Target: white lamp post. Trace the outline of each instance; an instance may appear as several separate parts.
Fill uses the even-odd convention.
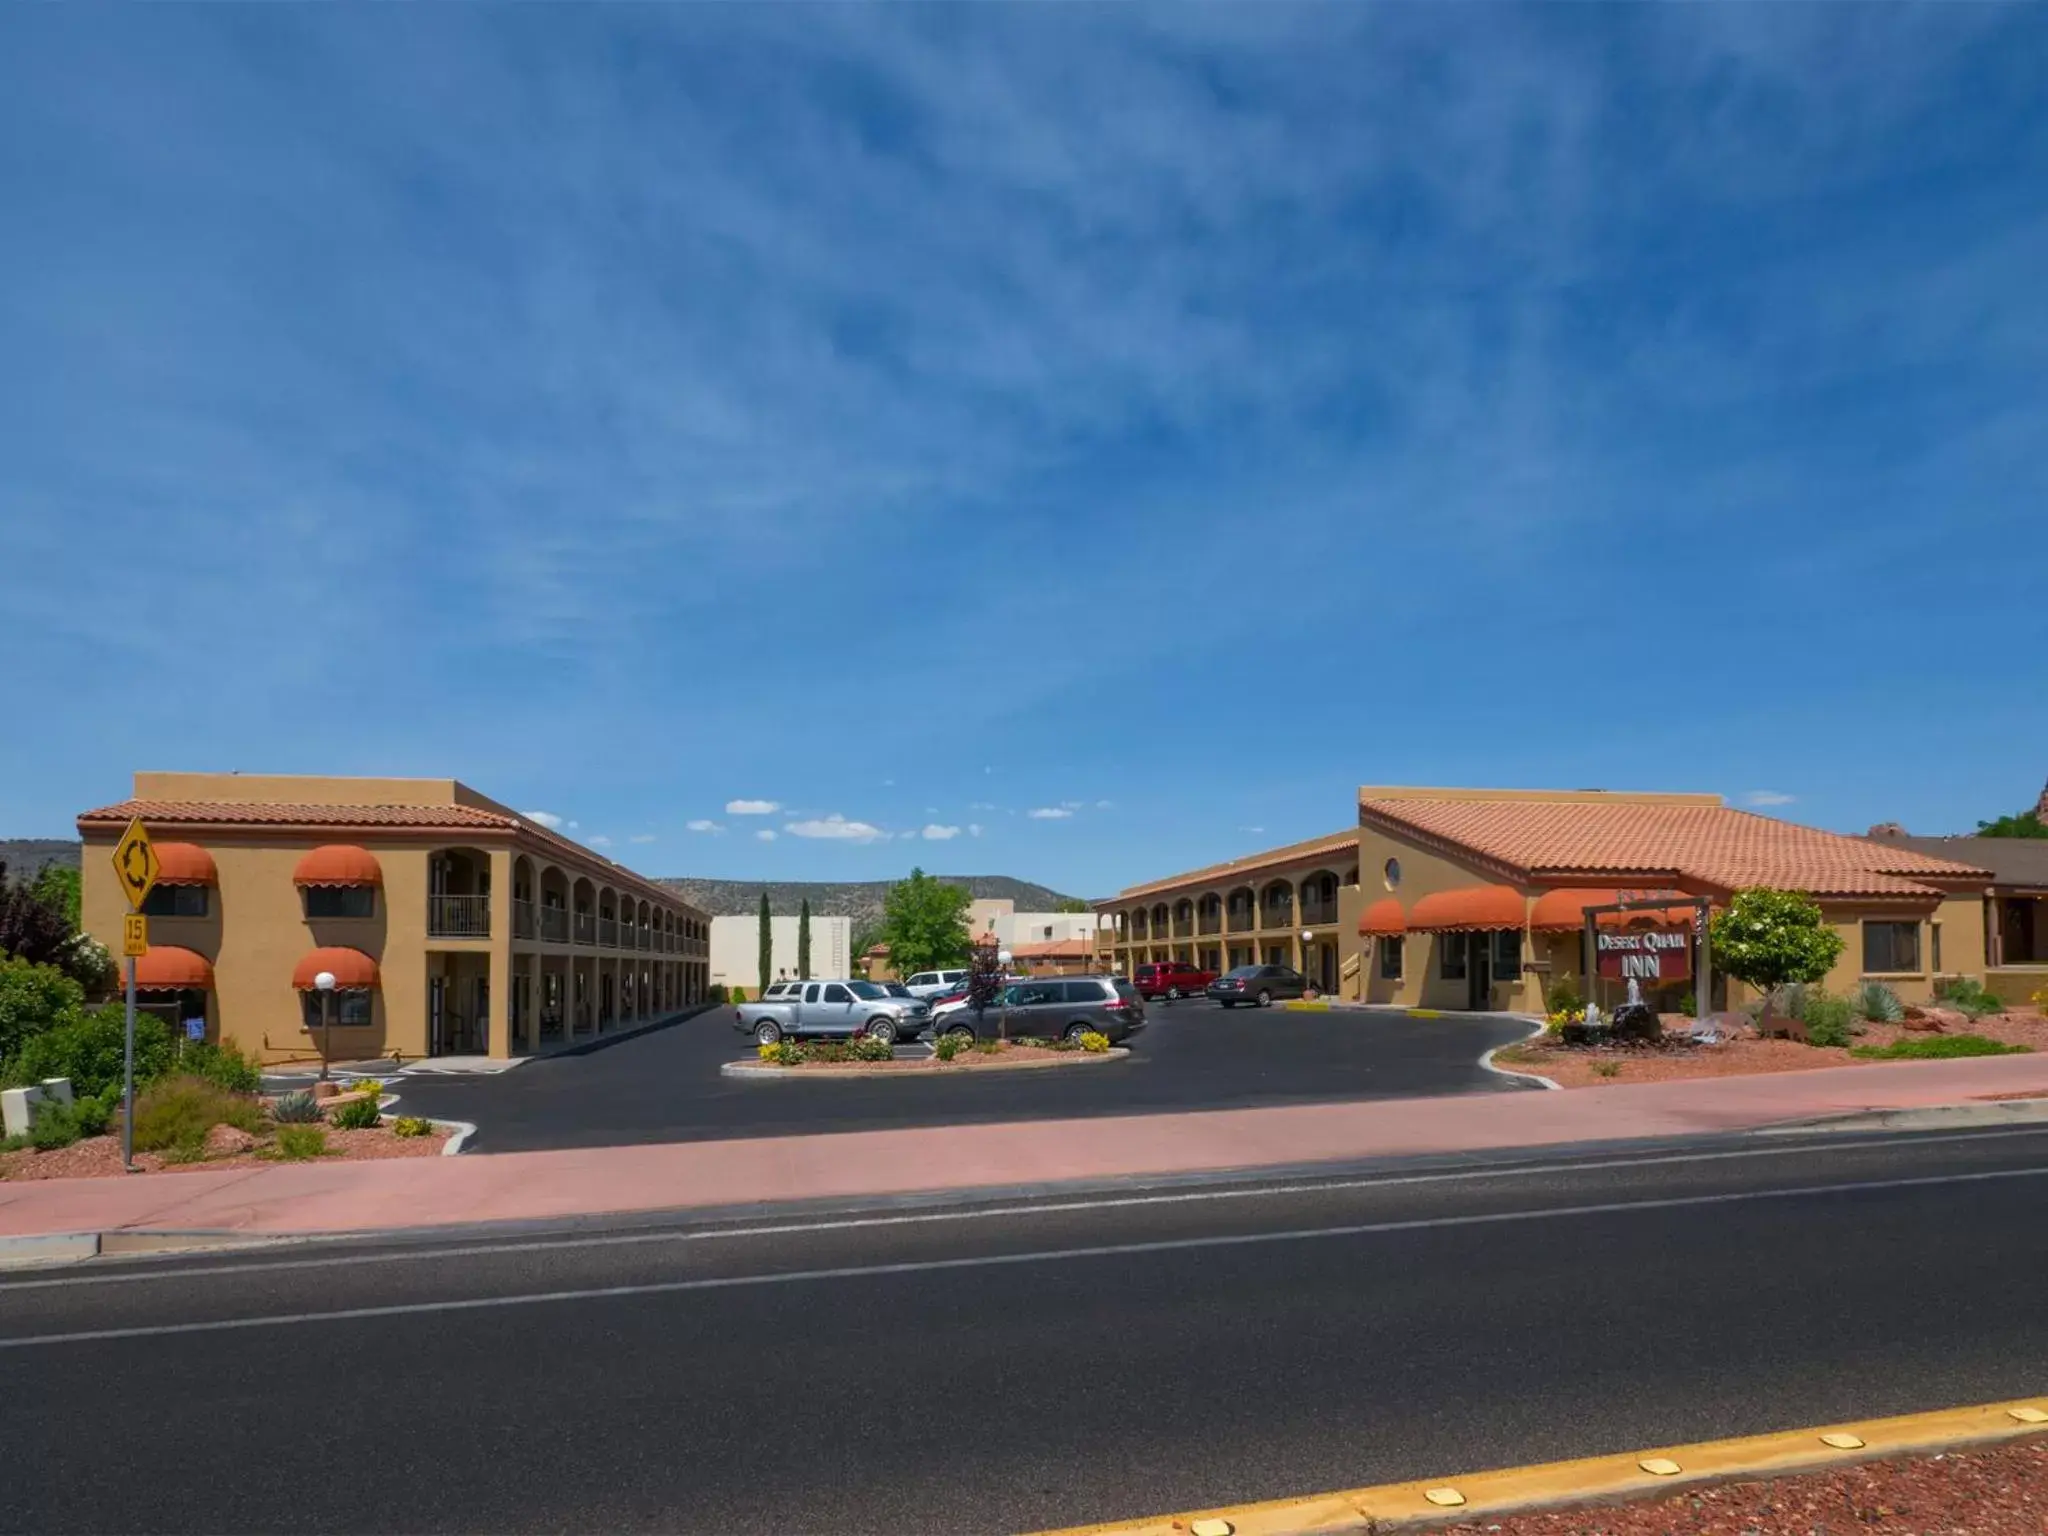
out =
[[[1313,940],[1313,930],[1304,927],[1301,934],[1302,944],[1302,970],[1306,981],[1320,990],[1319,982],[1308,977],[1309,954],[1310,946]]]
[[[314,977],[314,987],[321,997],[322,1025],[322,1066],[319,1076],[322,1081],[327,1080],[330,1054],[332,1002],[333,993],[336,986],[336,978],[331,972],[321,971]]]

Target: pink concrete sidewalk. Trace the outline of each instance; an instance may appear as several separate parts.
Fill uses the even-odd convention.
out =
[[[1167,1175],[1417,1154],[1549,1146],[1743,1129],[1837,1113],[1943,1105],[1994,1094],[2048,1091],[2048,1055],[1858,1067],[1557,1092],[1481,1095],[491,1155],[271,1167],[108,1179],[0,1183],[0,1236],[117,1230],[221,1231],[274,1234],[357,1231],[978,1188],[1123,1176]]]

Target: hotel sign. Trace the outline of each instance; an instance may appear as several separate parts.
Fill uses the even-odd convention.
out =
[[[1596,969],[1599,976],[1612,979],[1633,979],[1652,983],[1682,980],[1691,976],[1690,935],[1683,929],[1662,928],[1631,930],[1599,930],[1596,934]]]

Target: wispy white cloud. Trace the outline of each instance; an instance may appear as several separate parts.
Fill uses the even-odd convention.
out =
[[[978,838],[982,836],[984,829],[982,825],[978,823],[970,823],[967,828],[968,834],[972,837]]]
[[[1251,825],[1241,826],[1237,830],[1248,834],[1259,835],[1264,833],[1266,829],[1263,826]]]
[[[1778,791],[1765,789],[1757,789],[1746,792],[1744,801],[1750,806],[1760,808],[1780,807],[1794,803],[1796,799],[1794,795]]]
[[[727,814],[737,816],[772,815],[783,808],[779,802],[763,799],[735,799],[728,802],[725,807]]]
[[[593,835],[586,840],[589,846],[600,848],[611,847],[613,841],[609,836],[601,835]]]
[[[888,835],[881,829],[864,821],[850,820],[837,812],[828,816],[797,821],[786,824],[785,830],[795,836],[812,839],[870,842],[882,839]]]
[[[632,835],[629,840],[632,844],[651,844],[659,840],[657,835],[652,833],[641,833]]]
[[[766,842],[776,841],[778,835],[773,828],[761,828],[756,831],[754,835],[759,840]]]
[[[691,819],[686,824],[687,830],[694,833],[722,834],[725,830],[725,826],[713,820],[705,818]]]
[[[1047,820],[1069,819],[1073,814],[1073,809],[1066,805],[1058,806],[1038,807],[1030,809],[1027,813],[1030,819]]]
[[[961,830],[960,826],[950,825],[928,824],[922,829],[921,836],[926,840],[949,840],[958,836]]]
[[[1108,810],[1113,808],[1114,802],[1108,799],[1100,799],[1095,802],[1095,808],[1098,810]]]
[[[550,830],[558,830],[564,825],[564,818],[558,814],[542,810],[530,810],[519,813],[525,819]]]

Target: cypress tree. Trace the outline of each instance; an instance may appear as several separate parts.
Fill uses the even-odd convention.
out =
[[[773,949],[771,912],[768,894],[764,889],[760,895],[758,953],[760,992],[756,995],[764,995],[774,978],[772,973]]]
[[[797,966],[800,980],[809,980],[812,974],[811,953],[811,931],[809,899],[805,898],[801,901],[797,942]]]

